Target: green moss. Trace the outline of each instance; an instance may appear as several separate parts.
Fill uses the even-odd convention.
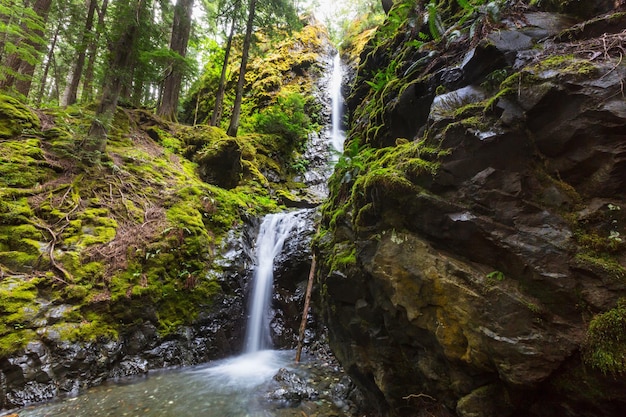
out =
[[[626,374],[626,298],[622,298],[614,309],[608,311],[593,318],[589,326],[584,347],[584,353],[583,357],[586,363],[606,374]]]
[[[43,241],[42,233],[31,224],[23,224],[15,226],[0,226],[0,263],[16,271],[23,271],[33,268],[40,259],[48,243]]]
[[[34,331],[27,329],[16,330],[6,334],[0,336],[0,357],[6,357],[16,353],[16,352],[25,347],[28,343],[36,338],[36,334]],[[2,332],[1,328],[0,332]]]
[[[23,223],[27,223],[34,214],[28,202],[27,198],[8,199],[3,196],[0,190],[0,224],[11,225],[18,225]]]
[[[5,187],[28,188],[37,186],[54,177],[55,174],[50,165],[45,159],[40,139],[34,138],[17,140],[5,140],[0,142],[0,186]]]
[[[538,72],[554,70],[559,72],[561,74],[565,74],[574,75],[578,77],[589,77],[598,71],[598,68],[588,60],[578,58],[573,55],[554,55],[541,60],[540,63],[530,67],[530,70]]]
[[[102,208],[88,208],[79,214],[76,219],[69,222],[69,226],[64,233],[64,243],[71,246],[84,248],[96,244],[102,244],[110,242],[115,238],[118,225],[116,220],[112,218],[108,209]]]
[[[330,270],[335,271],[345,271],[350,268],[355,266],[357,261],[356,254],[356,248],[351,245],[341,245],[336,248],[333,254],[330,265]]]
[[[36,279],[26,280],[11,278],[5,278],[0,283],[0,357],[12,354],[24,346],[36,336],[34,332],[29,329],[32,325],[31,321],[33,317],[32,311],[33,307],[31,307],[38,295],[37,285],[41,280]]]
[[[587,268],[601,276],[606,276],[610,279],[617,281],[622,281],[626,280],[626,270],[615,258],[608,254],[595,254],[591,252],[581,252],[575,255],[575,261],[582,267]]]
[[[14,137],[22,133],[23,129],[37,129],[41,126],[38,117],[26,106],[14,98],[0,93],[0,139],[6,139]]]

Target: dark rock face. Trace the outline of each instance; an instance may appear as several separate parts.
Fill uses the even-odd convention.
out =
[[[582,45],[544,44],[539,49],[524,27],[492,34],[499,38],[478,45],[451,67],[463,71],[462,84],[437,93],[441,70],[422,74],[419,80],[404,79],[404,94],[421,84],[430,100],[425,121],[406,124],[406,114],[423,112],[424,106],[400,97],[380,97],[388,106],[375,136],[366,136],[375,121],[354,120],[351,136],[368,137],[367,148],[351,158],[363,161],[359,172],[350,166],[336,173],[331,204],[325,211],[319,249],[323,262],[319,271],[332,348],[342,364],[365,391],[380,415],[421,415],[415,410],[437,406],[439,415],[476,416],[619,416],[626,408],[626,387],[622,374],[605,375],[585,353],[589,343],[588,326],[595,315],[613,309],[626,294],[626,250],[622,237],[626,232],[626,196],[626,102],[622,94],[626,68],[618,58],[590,62],[569,54]],[[532,16],[534,22],[553,35],[566,22],[559,16]],[[494,90],[484,84],[489,75],[502,69],[508,78]],[[415,170],[416,163],[437,165],[432,170]],[[433,158],[425,155],[434,148],[444,151]],[[620,334],[619,323],[609,338]],[[393,53],[380,47],[378,55]],[[355,101],[350,111],[360,114]]]
[[[300,211],[299,220],[296,227],[284,243],[283,250],[275,259],[274,278],[274,293],[271,324],[274,346],[282,348],[295,348],[297,344],[299,326],[301,321],[305,292],[311,264],[311,240],[315,232],[315,218],[319,216],[314,208]],[[320,324],[311,317],[308,326],[309,333],[305,342],[309,343],[316,339],[320,331]]]

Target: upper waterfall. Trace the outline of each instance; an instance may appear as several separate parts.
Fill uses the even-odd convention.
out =
[[[331,145],[335,151],[340,153],[342,152],[345,139],[345,134],[343,128],[343,98],[342,94],[343,78],[343,69],[340,54],[337,53],[333,61],[333,67],[329,89],[331,99],[332,111],[331,120],[332,118],[331,141]]]

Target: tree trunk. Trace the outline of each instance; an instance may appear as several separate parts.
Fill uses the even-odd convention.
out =
[[[86,52],[90,38],[92,37],[91,32],[93,27],[93,23],[96,5],[96,0],[88,0],[88,11],[85,24],[85,27],[81,37],[81,40],[76,51],[77,52],[77,56],[74,67],[71,73],[71,78],[66,88],[61,105],[64,106],[68,106],[76,103],[79,84],[82,76],[86,57]]]
[[[394,1],[395,0],[382,0],[382,6],[385,13],[388,14],[393,5]]]
[[[226,76],[230,53],[236,25],[236,14],[240,3],[237,2],[233,16],[226,46],[224,59],[223,63],[214,107],[210,121],[210,126],[216,126],[220,123],[222,114],[224,94],[225,94]]]
[[[85,72],[82,91],[81,100],[83,102],[91,101],[93,98],[93,82],[95,66],[95,62],[98,51],[98,44],[99,38],[104,29],[104,20],[105,18],[109,0],[103,0],[102,5],[98,13],[98,21],[94,35],[88,48],[88,53],[87,66]]]
[[[60,31],[61,27],[61,21],[57,25],[52,41],[50,45],[46,60],[46,65],[45,65],[38,92],[36,98],[36,105],[38,106],[41,104],[45,90],[46,82],[52,62],[53,58],[54,52]]]
[[[82,153],[81,158],[84,163],[90,165],[99,164],[106,149],[107,134],[115,112],[122,88],[129,84],[129,69],[134,59],[135,47],[141,11],[145,0],[134,0],[130,9],[134,14],[126,16],[117,16],[126,19],[127,23],[122,26],[122,31],[119,37],[112,47],[109,65],[109,74],[103,88],[102,97],[86,138],[82,146]]]
[[[229,136],[236,137],[240,121],[240,117],[246,69],[251,41],[255,15],[255,11],[257,0],[249,0],[249,12],[246,27],[246,32],[243,46],[240,71],[237,86],[236,95],[233,107],[233,111],[227,133]]]
[[[158,111],[158,115],[169,121],[176,121],[176,117],[182,80],[184,66],[182,60],[186,55],[191,28],[191,17],[193,5],[193,0],[178,0],[175,7],[170,44],[170,50],[179,55],[182,59],[176,58],[171,64],[170,69],[163,83],[163,93],[160,105]]]
[[[11,59],[11,68],[16,70],[20,77],[9,76],[5,79],[0,88],[8,88],[15,86],[16,91],[24,96],[28,96],[32,82],[32,78],[35,69],[35,65],[29,62],[22,60],[17,54],[13,54],[10,58],[17,56],[15,60]],[[33,11],[41,18],[43,26],[47,21],[48,13],[52,4],[52,0],[37,0],[32,7]],[[42,52],[44,45],[35,41],[34,37],[40,38],[44,35],[42,29],[36,29],[31,31],[34,36],[27,39],[24,42],[33,48],[36,52]],[[26,26],[23,30],[30,31]]]

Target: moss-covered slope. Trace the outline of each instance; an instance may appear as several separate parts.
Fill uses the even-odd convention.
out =
[[[98,168],[84,170],[72,156],[89,121],[88,111],[39,111],[45,129],[31,129],[0,141],[0,157],[2,161],[0,223],[0,266],[2,270],[2,356],[11,354],[41,336],[35,332],[58,332],[63,340],[92,340],[100,336],[114,337],[127,326],[146,319],[157,323],[162,335],[175,330],[176,326],[191,323],[200,310],[211,304],[212,296],[221,289],[209,273],[214,270],[215,249],[228,231],[242,221],[242,215],[255,216],[278,207],[265,185],[259,182],[258,168],[250,152],[232,159],[249,166],[238,174],[236,185],[228,190],[202,181],[196,165],[175,151],[197,146],[204,153],[220,142],[233,142],[242,147],[252,147],[245,137],[234,141],[219,130],[206,127],[146,127],[145,122],[158,123],[143,112],[120,109],[116,115],[115,128],[108,142],[109,162]],[[47,313],[49,303],[71,305],[64,314],[42,330],[40,323]],[[160,144],[153,141],[148,134],[158,131]],[[23,108],[35,121],[40,118]]]

